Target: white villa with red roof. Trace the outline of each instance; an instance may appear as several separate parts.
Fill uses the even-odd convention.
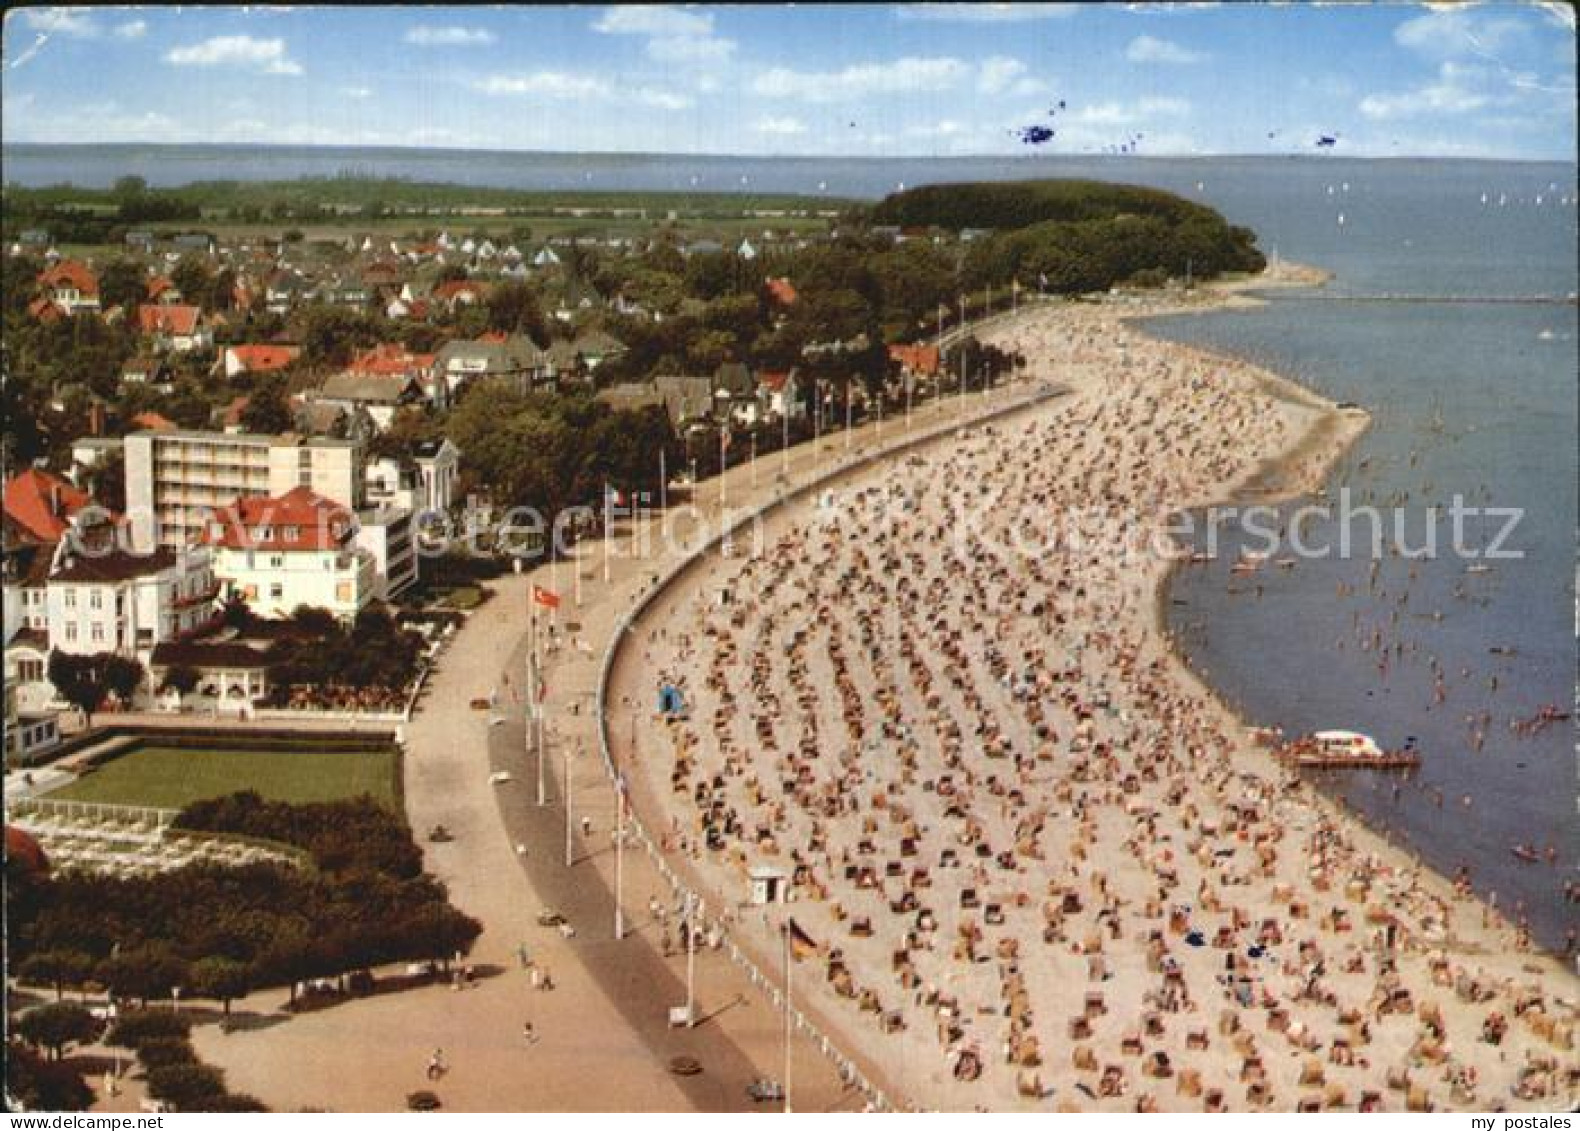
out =
[[[351,619],[377,594],[376,558],[356,544],[357,518],[352,512],[302,486],[277,497],[250,497],[215,512],[204,539],[214,552],[214,571],[227,597],[241,597],[255,615],[271,618],[288,617],[299,605],[325,609],[338,617]]]

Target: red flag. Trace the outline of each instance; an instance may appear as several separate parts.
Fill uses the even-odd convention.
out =
[[[560,598],[558,594],[533,584],[532,589],[532,598],[535,603],[546,608],[557,609],[560,604]]]

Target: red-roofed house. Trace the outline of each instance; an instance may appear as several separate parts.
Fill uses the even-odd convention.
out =
[[[146,298],[151,302],[165,305],[181,303],[183,298],[182,294],[169,277],[157,276],[149,281],[146,288]]]
[[[893,344],[888,347],[889,357],[900,365],[903,375],[907,377],[930,378],[939,373],[940,355],[937,345],[917,344],[907,345]]]
[[[431,299],[453,312],[458,306],[467,306],[476,304],[484,299],[485,289],[481,283],[470,279],[452,279],[444,282],[435,287],[431,295]]]
[[[212,347],[212,332],[206,324],[201,309],[197,306],[178,304],[167,305],[143,304],[138,307],[138,328],[140,333],[153,339],[155,348],[180,353]]]
[[[223,357],[226,378],[234,378],[239,375],[278,372],[288,367],[299,358],[301,351],[299,346],[267,343],[231,346],[225,349]]]
[[[768,292],[771,299],[780,306],[787,307],[793,306],[798,300],[799,296],[797,291],[788,278],[781,277],[767,279],[764,285]]]
[[[215,552],[214,571],[228,596],[240,596],[254,613],[266,617],[285,617],[302,605],[324,609],[349,620],[373,598],[376,590],[376,563],[372,554],[356,545],[356,519],[352,512],[302,486],[277,497],[247,497],[214,513],[204,539]]]
[[[92,497],[59,477],[37,468],[30,468],[12,477],[5,485],[3,506],[5,515],[40,542],[57,543],[68,528],[72,517],[80,510],[93,504]]]
[[[786,417],[797,420],[805,415],[805,401],[801,392],[799,379],[796,370],[786,371],[762,371],[757,376],[757,398],[760,415],[764,417]]]
[[[46,270],[39,276],[37,282],[45,297],[50,299],[69,315],[81,309],[97,311],[100,307],[98,276],[84,264],[76,260],[64,259]]]
[[[144,411],[132,417],[130,423],[133,428],[140,431],[168,432],[178,430],[178,425],[161,414],[153,411]]]

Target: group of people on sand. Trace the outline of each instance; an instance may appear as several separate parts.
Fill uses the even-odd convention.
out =
[[[764,552],[721,559],[660,621],[644,624],[644,671],[652,686],[677,686],[691,710],[641,734],[637,765],[674,804],[666,848],[687,854],[733,903],[753,866],[776,865],[788,878],[821,1006],[871,1056],[896,1092],[925,1107],[1044,1105],[1115,1110],[1240,1108],[1395,1109],[1553,1102],[1580,1094],[1572,981],[1553,963],[1532,974],[1508,924],[1496,916],[1483,933],[1470,898],[1357,829],[1253,743],[1234,719],[1176,664],[1156,623],[1152,596],[1167,561],[1150,551],[1164,514],[1211,500],[1297,440],[1307,417],[1267,394],[1253,369],[1147,339],[1106,308],[1081,306],[1013,323],[1001,340],[1070,394],[891,463],[772,520]]]

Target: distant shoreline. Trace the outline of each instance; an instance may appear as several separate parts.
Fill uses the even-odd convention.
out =
[[[1135,154],[1121,156],[1101,153],[1028,150],[1023,152],[960,154],[806,154],[702,152],[662,152],[642,150],[567,150],[499,149],[463,146],[337,145],[262,142],[54,141],[18,141],[0,143],[0,153],[100,150],[163,150],[221,152],[243,150],[290,152],[326,152],[482,154],[514,157],[813,162],[831,161],[869,163],[923,161],[943,163],[994,161],[1111,161],[1118,166],[1139,162],[1186,164],[1231,161],[1291,161],[1330,164],[1334,162],[1476,164],[1576,167],[1580,158],[1509,158],[1485,156],[1414,154],[1384,155],[1293,153]]]

